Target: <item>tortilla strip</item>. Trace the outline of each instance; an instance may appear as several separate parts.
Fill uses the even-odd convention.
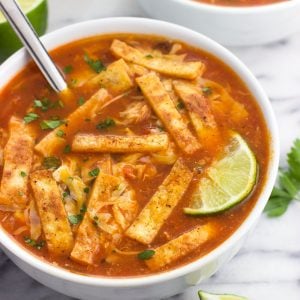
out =
[[[46,240],[48,249],[51,254],[67,256],[71,252],[73,245],[73,235],[62,200],[61,195],[56,182],[52,176],[52,172],[47,170],[40,170],[33,172],[30,176],[31,185],[41,221],[43,230]]]
[[[201,90],[194,85],[184,81],[174,81],[173,85],[176,92],[180,98],[184,103],[187,110],[192,123],[198,136],[198,137],[202,144],[206,144],[213,145],[216,140],[219,136],[218,126],[217,125],[209,104],[209,100],[202,94]]]
[[[4,158],[4,164],[2,177],[0,191],[0,206],[6,206],[6,210],[20,209],[24,209],[27,203],[28,185],[28,175],[30,172],[33,158],[34,138],[30,133],[28,128],[22,120],[12,116],[9,123],[9,138],[4,150],[3,156]]]
[[[167,134],[161,133],[163,134],[153,134],[137,136],[127,136],[105,135],[78,134],[74,136],[72,146],[72,150],[75,152],[108,152],[117,153],[140,152],[155,152],[168,149],[169,138]]]
[[[66,143],[65,137],[71,135],[75,133],[79,130],[83,123],[86,118],[92,118],[96,112],[98,112],[105,103],[111,98],[105,89],[101,89],[92,96],[92,97],[68,116],[65,124],[63,124],[49,133],[35,146],[35,150],[39,152],[44,156],[48,156],[58,150],[62,149]],[[62,130],[65,134],[64,138],[57,136],[57,131]]]
[[[161,246],[155,249],[155,254],[150,259],[145,261],[146,265],[152,270],[157,270],[185,256],[199,247],[211,238],[214,232],[213,224],[208,224],[197,227],[190,231],[185,233]]]
[[[136,79],[136,80],[142,91],[144,95],[147,99],[151,105],[153,109],[175,141],[182,150],[188,154],[191,154],[200,149],[200,145],[196,139],[188,128],[181,115],[176,108],[174,104],[169,95],[164,88],[158,76],[154,73],[150,73],[143,76]]]
[[[111,195],[112,190],[119,182],[115,177],[110,175],[111,171],[111,160],[109,155],[107,155],[104,160],[102,160],[100,168],[100,172],[95,181],[92,189],[87,208],[87,211],[84,216],[83,220],[80,225],[78,229],[75,244],[73,249],[71,253],[71,259],[83,264],[91,265],[97,262],[95,260],[101,249],[101,238],[99,229],[95,226],[94,221],[91,217],[89,213],[94,211],[97,212],[102,203],[108,201]]]
[[[193,62],[186,62],[175,59],[173,59],[167,55],[156,56],[150,55],[130,46],[122,41],[115,39],[112,44],[110,48],[114,55],[120,57],[129,62],[137,64],[166,75],[172,76],[185,79],[195,79],[199,75],[201,75],[204,69],[204,65],[201,61]]]
[[[121,60],[116,61],[109,65],[105,71],[103,71],[86,82],[83,86],[94,87],[102,87],[106,89],[110,92],[114,94],[120,94],[128,90],[133,87],[133,82],[129,76],[130,68],[123,59],[119,59]]]
[[[127,236],[144,244],[150,244],[154,239],[160,229],[182,197],[189,185],[193,175],[184,163],[182,159],[178,159],[168,175],[155,193],[126,232]]]

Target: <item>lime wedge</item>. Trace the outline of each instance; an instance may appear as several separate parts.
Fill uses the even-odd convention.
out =
[[[213,163],[206,171],[204,175],[200,180],[192,197],[191,203],[189,208],[184,208],[184,212],[187,214],[196,215],[204,215],[211,214],[223,211],[237,204],[247,197],[255,185],[257,173],[257,163],[254,155],[244,139],[238,133],[233,133],[229,143],[226,148],[222,157]]]
[[[201,291],[198,292],[199,298],[201,300],[247,300],[247,298],[239,296],[227,294],[222,295],[220,294],[212,294]]]
[[[47,14],[48,16],[47,1],[45,0],[19,0],[17,1],[33,26],[39,35],[41,35],[45,33],[47,25]],[[17,50],[22,47],[22,45],[18,38],[6,20],[2,13],[0,13],[0,63]]]

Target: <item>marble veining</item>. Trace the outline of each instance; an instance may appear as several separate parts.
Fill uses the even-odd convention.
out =
[[[182,294],[173,297],[168,300],[197,300],[197,289],[200,289],[223,293],[234,293],[246,296],[253,300],[300,300],[300,236],[299,232],[300,224],[300,202],[292,204],[287,213],[279,219],[269,219],[264,216],[261,217],[255,229],[240,252],[214,276],[196,287],[192,287]],[[285,155],[294,139],[300,136],[300,31],[299,33],[274,43],[260,46],[243,48],[230,48],[250,69],[261,83],[272,103],[279,124],[281,147],[281,162],[283,163]],[[134,0],[89,0],[85,1],[77,0],[49,0],[50,8],[50,16],[49,31],[80,21],[102,17],[117,16],[144,16]],[[32,279],[16,267],[0,250],[0,300],[71,300],[71,299],[43,286]]]

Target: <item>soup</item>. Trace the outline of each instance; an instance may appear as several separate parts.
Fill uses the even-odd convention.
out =
[[[253,6],[264,5],[282,2],[286,0],[194,0],[194,1],[206,3],[215,5],[230,6]]]
[[[74,272],[90,275],[113,276],[140,276],[169,270],[195,260],[210,252],[232,235],[250,213],[258,198],[266,177],[269,158],[269,137],[262,114],[250,92],[234,72],[214,56],[178,41],[167,40],[163,37],[126,34],[116,34],[85,39],[68,44],[52,51],[51,55],[66,77],[69,87],[68,91],[58,95],[49,86],[33,63],[29,63],[0,93],[1,162],[0,211],[1,226],[23,247],[43,260]],[[255,183],[239,203],[218,212],[192,216],[184,209],[190,206],[202,181],[216,161],[223,159],[231,140],[238,133],[253,151],[259,168]]]

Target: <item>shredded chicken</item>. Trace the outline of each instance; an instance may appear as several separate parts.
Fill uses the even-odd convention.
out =
[[[132,124],[136,124],[140,123],[149,119],[151,115],[151,110],[147,104],[143,101],[137,101],[130,104],[125,111],[121,112],[120,111],[120,116],[123,120],[123,122],[127,125]]]

